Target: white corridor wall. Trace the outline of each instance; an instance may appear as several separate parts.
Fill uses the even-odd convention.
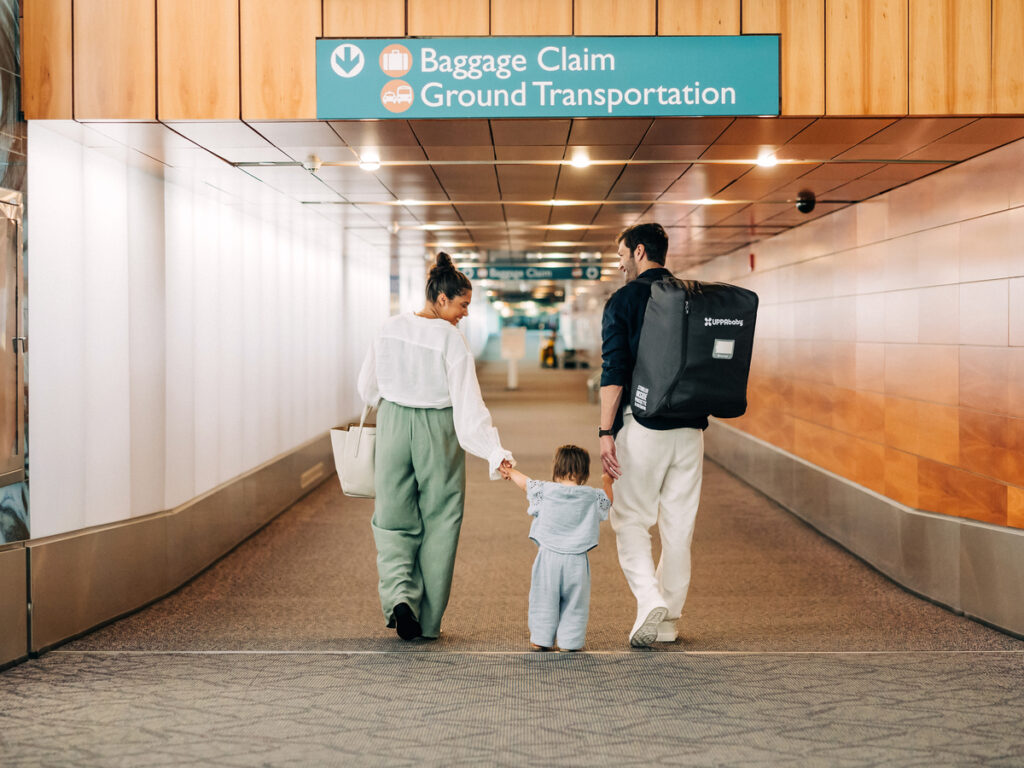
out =
[[[90,130],[73,123],[29,122],[29,312],[31,396],[30,431],[30,520],[33,539],[121,520],[175,507],[347,420],[358,410],[354,381],[368,341],[365,329],[377,327],[388,314],[388,255],[362,242],[351,243],[342,228],[233,168],[229,192],[205,182],[203,176],[165,169],[124,147],[94,147],[78,136]]]

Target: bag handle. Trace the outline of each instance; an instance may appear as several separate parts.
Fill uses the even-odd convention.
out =
[[[364,424],[371,407],[369,403],[364,405],[364,407],[361,416],[359,427],[359,432],[356,443],[355,456],[358,456],[362,441],[362,438],[364,434]]]

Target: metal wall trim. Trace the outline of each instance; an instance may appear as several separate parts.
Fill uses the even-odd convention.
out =
[[[0,592],[0,669],[25,658],[28,654],[26,646],[27,630],[26,550],[23,546],[6,549],[0,552],[0,584],[4,585]]]
[[[705,434],[705,453],[710,458],[902,586],[957,613],[963,613],[1010,634],[1024,637],[1024,531],[909,508],[720,421],[712,420]]]
[[[322,462],[332,470],[322,480],[333,477],[333,462],[329,433],[324,433],[288,452],[172,510],[94,528],[27,542],[32,564],[30,575],[33,599],[31,647],[25,650],[26,627],[23,621],[21,633],[21,655],[41,652],[140,608],[172,592],[242,542],[317,486],[302,487],[301,476]],[[20,600],[21,617],[25,620],[25,599]],[[22,579],[26,568],[22,558]]]

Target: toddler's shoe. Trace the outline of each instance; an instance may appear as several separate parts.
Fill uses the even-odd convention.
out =
[[[673,619],[660,622],[657,628],[657,634],[655,642],[664,643],[668,643],[675,642],[678,637],[676,622],[677,620]]]
[[[657,639],[659,624],[664,620],[668,613],[667,607],[661,606],[653,609],[648,612],[641,610],[629,636],[629,642],[632,647],[647,647]]]
[[[551,647],[546,646],[542,646],[531,642],[530,645],[532,651],[539,652],[546,652],[551,650]]]

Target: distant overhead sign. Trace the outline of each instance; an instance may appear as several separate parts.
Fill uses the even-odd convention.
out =
[[[318,119],[418,118],[505,118],[750,115],[779,115],[779,36],[773,35],[687,37],[525,37],[316,40]]]
[[[596,265],[556,267],[541,267],[529,265],[501,265],[497,266],[464,267],[460,270],[471,280],[478,279],[503,280],[565,280],[570,279],[601,280],[601,267]]]

